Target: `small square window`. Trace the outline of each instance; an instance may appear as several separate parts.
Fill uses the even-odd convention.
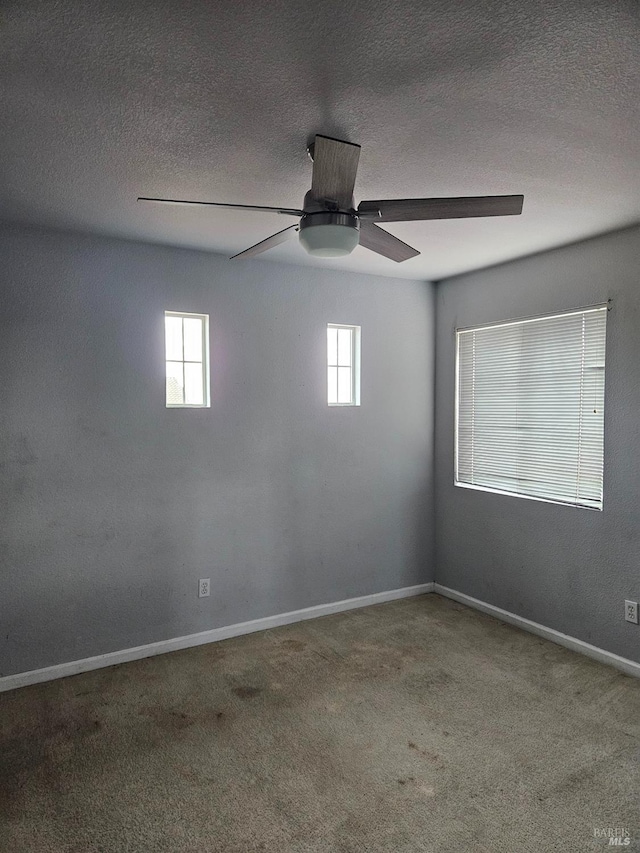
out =
[[[173,312],[166,311],[165,317],[166,407],[209,407],[209,370],[208,315]]]
[[[328,406],[360,406],[360,327],[331,324],[327,325],[327,370]]]

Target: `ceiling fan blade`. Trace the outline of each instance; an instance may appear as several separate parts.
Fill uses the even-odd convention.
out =
[[[244,258],[248,258],[254,256],[283,243],[290,239],[300,228],[297,224],[288,227],[276,233],[243,251],[231,257],[231,259]]]
[[[334,203],[340,209],[351,209],[353,202],[353,195],[361,147],[358,145],[316,134],[313,146],[313,168],[311,194],[314,199]]]
[[[152,202],[165,204],[182,205],[210,206],[231,209],[259,211],[260,212],[270,212],[301,217],[304,211],[295,209],[260,206],[237,204],[218,203],[212,202],[169,199],[142,197],[138,197],[138,201]]]
[[[361,221],[360,226],[360,245],[399,263],[419,255],[420,252],[370,221]]]
[[[379,200],[375,201],[362,201],[358,207],[359,216],[371,217],[380,222],[444,219],[514,215],[519,215],[522,211],[524,196],[520,195],[448,198]]]

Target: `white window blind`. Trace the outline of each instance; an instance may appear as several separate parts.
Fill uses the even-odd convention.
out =
[[[554,315],[457,331],[456,443],[455,484],[602,510],[603,474],[605,353],[607,305]]]

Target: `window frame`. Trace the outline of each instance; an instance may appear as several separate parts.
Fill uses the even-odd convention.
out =
[[[454,458],[453,485],[456,487],[547,503],[600,512],[604,511],[604,419],[605,411],[603,407],[603,419],[602,438],[603,448],[601,493],[599,506],[565,500],[558,498],[534,495],[467,482],[459,481],[459,436],[460,374],[460,334],[485,330],[512,325],[519,325],[569,316],[573,314],[583,314],[599,311],[605,311],[605,344],[603,374],[603,402],[606,398],[606,360],[607,316],[611,308],[611,298],[605,302],[597,303],[577,308],[497,321],[462,327],[454,328],[455,342],[454,434]]]
[[[327,386],[327,405],[331,408],[348,408],[360,405],[360,349],[361,327],[343,323],[328,323],[325,333],[326,351],[325,365]],[[344,329],[351,332],[351,365],[329,364],[329,346],[328,333],[329,329]],[[329,372],[331,368],[347,367],[351,367],[351,399],[346,403],[330,402],[329,397]],[[337,388],[337,375],[336,377],[336,390]]]
[[[209,314],[165,310],[163,328],[165,335],[165,409],[183,409],[187,408],[196,409],[210,408],[210,363],[209,340]],[[176,317],[182,319],[197,319],[202,321],[202,361],[196,361],[189,359],[184,359],[184,324],[182,339],[182,360],[167,358],[166,337],[166,317]],[[168,363],[183,364],[183,397],[185,388],[184,375],[184,364],[202,364],[203,403],[169,403],[167,399],[166,386]]]

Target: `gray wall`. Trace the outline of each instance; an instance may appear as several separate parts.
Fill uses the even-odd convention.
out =
[[[1,228],[0,233],[0,473],[1,515],[0,676],[336,600],[433,580],[433,286],[408,281],[260,262],[234,262],[206,253],[46,231]],[[207,411],[164,409],[163,313],[166,309],[210,313],[212,405]],[[330,409],[326,403],[326,322],[362,325],[362,407]],[[198,577],[211,577],[211,598],[196,598]]]
[[[640,598],[640,229],[635,228],[447,281],[437,286],[436,421],[436,580],[442,584],[637,661],[640,660],[640,627],[623,622],[623,600]],[[588,305],[613,298],[613,310],[608,314],[605,421],[604,512],[597,512],[453,487],[454,407],[454,328]]]

